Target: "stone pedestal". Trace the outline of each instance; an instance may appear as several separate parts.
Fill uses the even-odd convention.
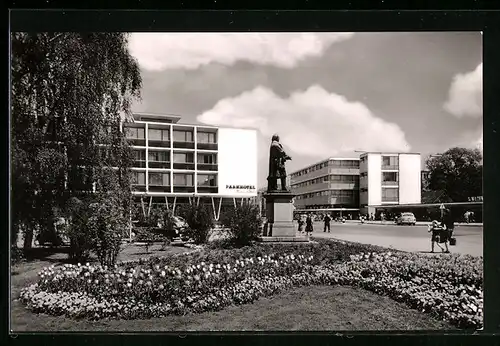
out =
[[[296,228],[293,223],[293,205],[292,201],[295,195],[288,191],[277,191],[275,192],[268,192],[263,195],[266,200],[266,214],[268,221],[268,227],[267,225],[268,234],[265,234],[260,240],[264,242],[287,242],[308,241],[308,237],[296,237]]]

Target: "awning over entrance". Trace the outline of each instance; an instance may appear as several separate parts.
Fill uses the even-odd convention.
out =
[[[325,212],[330,211],[343,211],[341,212],[348,211],[359,211],[359,208],[322,208],[318,209],[295,209],[294,212],[314,212],[321,211]]]
[[[434,207],[439,208],[442,204],[446,207],[457,206],[473,206],[482,205],[483,203],[482,201],[478,201],[476,202],[457,202],[443,203],[421,204],[400,204],[378,205],[369,205],[366,207],[375,208],[391,209],[406,208],[425,208]]]

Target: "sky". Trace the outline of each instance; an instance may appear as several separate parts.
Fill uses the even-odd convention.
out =
[[[359,157],[359,151],[419,152],[423,160],[430,154],[440,153],[454,146],[482,148],[482,38],[481,32],[400,32],[366,33],[132,33],[129,40],[129,50],[139,63],[143,80],[142,99],[133,105],[133,111],[182,115],[182,123],[256,128],[258,132],[258,156],[259,186],[263,186],[266,179],[270,137],[277,132],[285,149],[293,159],[286,165],[289,173],[329,157]]]

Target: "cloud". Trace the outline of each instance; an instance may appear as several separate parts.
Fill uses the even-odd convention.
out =
[[[474,71],[463,74],[457,74],[454,78],[449,91],[449,97],[444,106],[445,110],[457,117],[482,117],[483,111],[482,79],[483,70],[481,62]]]
[[[349,101],[343,96],[328,92],[319,86],[311,86],[307,90],[293,93],[287,98],[281,98],[269,89],[260,86],[250,91],[245,92],[234,98],[226,98],[218,101],[212,109],[202,113],[197,118],[198,122],[219,126],[250,127],[258,129],[261,134],[269,140],[274,133],[278,133],[286,148],[296,154],[322,158],[356,150],[373,151],[409,151],[410,147],[405,138],[405,134],[396,124],[387,122],[377,117],[362,103]]]
[[[483,133],[481,133],[480,137],[473,143],[475,148],[479,148],[477,149],[483,150]]]
[[[326,49],[333,43],[346,40],[352,37],[353,33],[216,33],[132,33],[129,40],[129,48],[131,53],[138,61],[142,68],[155,71],[177,68],[184,69],[196,69],[201,66],[216,62],[227,65],[231,65],[238,61],[245,61],[265,65],[272,65],[283,68],[293,68],[301,61],[307,58],[321,56]]]

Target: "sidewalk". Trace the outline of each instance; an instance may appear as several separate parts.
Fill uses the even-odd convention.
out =
[[[387,235],[375,234],[358,234],[336,233],[335,231],[331,233],[315,232],[314,231],[312,236],[318,238],[327,238],[359,243],[379,246],[391,249],[397,249],[402,251],[426,254],[430,252],[430,239],[426,237],[396,237]],[[478,233],[479,237],[460,237],[460,238],[456,246],[449,246],[449,250],[453,253],[468,254],[474,256],[483,256],[482,233]],[[440,254],[440,249],[437,245],[435,248],[436,254]]]
[[[383,225],[387,226],[388,225],[396,225],[394,221],[365,221],[364,224]],[[455,227],[483,227],[483,223],[455,223]],[[428,221],[418,221],[417,220],[416,225],[421,226],[426,226],[430,224],[430,222]],[[360,224],[362,223],[358,220],[346,220],[345,224]],[[334,224],[335,222],[331,223]]]

